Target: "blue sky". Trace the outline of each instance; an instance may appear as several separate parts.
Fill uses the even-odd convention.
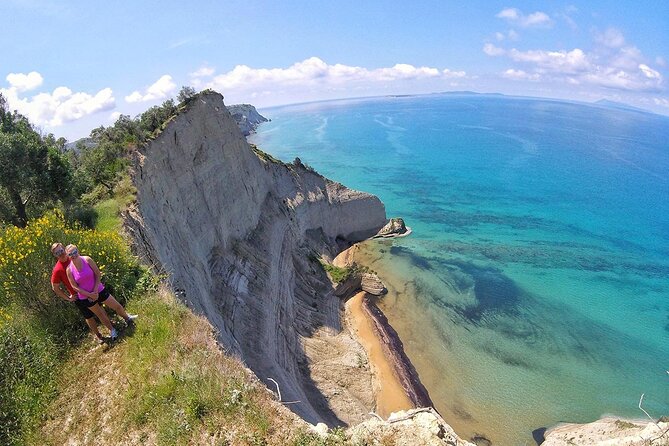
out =
[[[87,135],[93,127],[112,124],[120,113],[134,115],[175,95],[183,84],[199,89],[212,88],[223,93],[228,104],[246,102],[262,107],[323,99],[465,90],[568,99],[590,102],[603,98],[623,102],[659,113],[669,114],[669,1],[576,1],[572,2],[486,1],[298,1],[113,1],[1,0],[0,15],[4,31],[0,35],[0,91],[14,108],[26,115],[43,130],[72,140]]]

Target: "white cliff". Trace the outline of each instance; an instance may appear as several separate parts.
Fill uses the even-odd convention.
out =
[[[299,162],[284,164],[251,149],[228,112],[219,93],[208,92],[201,94],[188,105],[188,109],[174,118],[160,135],[136,153],[133,179],[137,190],[137,205],[125,213],[125,223],[140,256],[170,274],[173,287],[192,308],[205,315],[219,331],[220,342],[228,352],[240,356],[261,380],[273,388],[270,377],[278,382],[284,401],[300,401],[288,406],[310,423],[324,421],[331,425],[359,421],[374,405],[368,389],[369,369],[362,369],[344,353],[334,359],[307,354],[315,349],[321,352],[336,351],[327,345],[345,345],[355,358],[360,346],[341,333],[340,302],[316,258],[321,255],[331,258],[351,243],[373,235],[386,223],[384,206],[376,196],[346,188],[319,175]],[[335,378],[340,373],[349,375],[360,389],[347,388],[347,382],[337,383]],[[321,358],[332,373],[313,376]],[[338,397],[345,409],[337,409],[331,398]]]

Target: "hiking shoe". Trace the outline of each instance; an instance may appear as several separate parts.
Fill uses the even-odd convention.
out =
[[[116,329],[114,328],[112,328],[110,335],[110,339],[113,341],[117,339],[118,337],[118,333]]]
[[[107,343],[109,338],[101,336],[96,336],[95,341],[97,345],[103,345]]]
[[[133,321],[139,316],[135,314],[128,314],[128,318],[125,321],[128,328],[131,328],[135,326],[135,322]]]

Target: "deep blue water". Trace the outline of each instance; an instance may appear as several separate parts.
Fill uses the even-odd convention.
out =
[[[441,413],[464,436],[482,433],[498,444],[530,444],[532,429],[564,421],[587,422],[609,413],[632,417],[644,416],[637,406],[641,393],[645,393],[644,407],[655,416],[669,415],[669,124],[669,118],[651,114],[555,101],[487,95],[435,95],[326,102],[260,110],[273,121],[262,125],[251,141],[285,162],[297,157],[329,178],[381,197],[389,216],[403,216],[415,233],[387,244],[367,244],[364,253],[377,271],[385,272],[391,292],[382,306],[406,343],[406,348]]]

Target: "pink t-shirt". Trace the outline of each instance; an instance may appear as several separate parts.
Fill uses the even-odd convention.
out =
[[[83,257],[81,257],[82,263],[82,268],[80,272],[76,267],[72,261],[68,268],[72,272],[73,280],[77,283],[78,287],[88,292],[92,292],[95,284],[95,275],[92,269]],[[104,290],[104,285],[100,283],[97,291],[98,293]],[[78,297],[80,300],[87,299],[87,297],[78,292]]]

